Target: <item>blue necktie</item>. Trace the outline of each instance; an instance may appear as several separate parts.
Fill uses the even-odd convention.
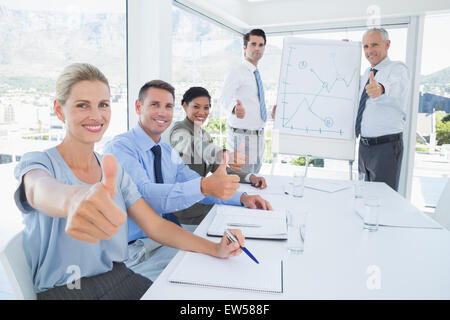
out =
[[[260,107],[261,117],[264,122],[266,122],[267,118],[267,114],[264,95],[264,90],[262,82],[260,76],[259,71],[256,69],[254,72],[254,73],[256,80],[258,92],[258,96],[260,104]]]
[[[156,183],[160,184],[164,183],[161,166],[161,147],[158,145],[154,145],[151,149],[154,155],[154,171]],[[173,213],[169,213],[167,214],[163,214],[163,218],[164,218],[180,226],[181,226],[178,220],[174,214]]]
[[[355,129],[356,136],[357,138],[360,134],[361,130],[361,126],[362,116],[365,109],[367,98],[368,100],[368,95],[367,95],[365,87],[364,88],[364,89],[361,96],[359,106],[356,120]],[[371,71],[373,71],[374,75],[375,76],[378,70],[371,68],[370,72]],[[370,80],[370,75],[369,78],[366,83],[365,86],[369,84]]]

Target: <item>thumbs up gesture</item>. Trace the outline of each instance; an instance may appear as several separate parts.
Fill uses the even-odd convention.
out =
[[[242,104],[242,103],[238,98],[237,103],[234,109],[234,113],[235,113],[237,118],[242,119],[245,117],[245,109]]]
[[[97,243],[101,240],[108,240],[119,231],[119,227],[126,221],[126,213],[114,203],[114,198],[117,190],[116,183],[116,178],[118,166],[116,159],[111,155],[104,155],[102,161],[103,181],[90,186],[79,186],[77,190],[70,199],[67,208],[67,216],[66,233],[74,239],[91,243]]]
[[[369,80],[369,84],[365,87],[367,94],[370,98],[376,98],[380,96],[380,95],[384,93],[384,87],[375,80],[373,71],[370,72]]]
[[[201,191],[205,196],[210,195],[223,200],[227,200],[231,198],[237,191],[239,187],[239,176],[235,175],[228,175],[226,169],[228,157],[227,152],[223,152],[223,160],[216,170],[213,174],[201,180]]]
[[[229,163],[230,168],[236,171],[241,171],[241,170],[248,158],[244,153],[244,144],[241,144],[239,148],[234,152],[230,152],[229,154],[229,158],[233,160]]]

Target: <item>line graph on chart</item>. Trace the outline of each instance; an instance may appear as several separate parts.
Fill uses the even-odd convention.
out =
[[[278,113],[276,121],[281,132],[292,134],[342,139],[353,139],[353,118],[359,85],[359,64],[354,64],[358,59],[358,52],[341,45],[334,46],[330,45],[312,44],[299,45],[287,44],[284,50],[280,79],[278,97]]]

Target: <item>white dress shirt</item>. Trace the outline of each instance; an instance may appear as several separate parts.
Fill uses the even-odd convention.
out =
[[[265,124],[261,117],[260,104],[258,96],[258,90],[256,80],[254,73],[256,67],[244,58],[244,61],[238,66],[232,69],[226,77],[224,83],[219,103],[223,107],[227,110],[227,114],[228,118],[227,123],[230,127],[242,129],[257,130],[264,128]],[[231,113],[236,104],[236,99],[239,99],[245,109],[245,117],[242,119],[238,119],[235,114]]]
[[[380,96],[374,99],[368,98],[366,102],[366,106],[362,116],[361,127],[361,136],[367,138],[399,133],[403,131],[406,120],[406,102],[410,84],[410,77],[408,69],[406,65],[399,61],[392,61],[387,57],[373,68],[378,70],[375,76],[375,80],[384,86],[385,92]],[[360,98],[370,74],[370,68],[368,68],[361,78],[359,94]]]

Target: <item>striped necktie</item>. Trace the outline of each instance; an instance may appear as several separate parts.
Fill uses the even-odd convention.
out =
[[[361,130],[361,126],[362,116],[365,109],[366,103],[368,96],[365,88],[365,86],[361,96],[357,115],[355,127],[355,133],[357,138],[360,134]],[[375,76],[378,70],[371,68],[372,69],[369,71],[373,71],[374,75]],[[368,85],[370,81],[370,76],[365,85],[366,86]]]
[[[260,107],[261,117],[264,122],[266,122],[267,118],[267,112],[265,102],[264,94],[264,90],[262,82],[260,76],[259,71],[256,69],[254,72],[254,73],[256,80],[258,92],[258,96],[260,104]]]

